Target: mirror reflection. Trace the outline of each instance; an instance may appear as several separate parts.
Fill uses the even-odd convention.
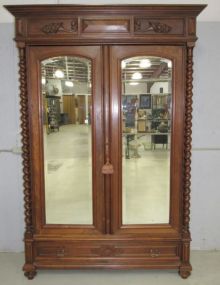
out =
[[[44,157],[45,191],[45,202],[46,224],[92,224],[92,172],[91,139],[92,103],[91,61],[85,58],[66,56],[48,58],[41,63],[42,83],[43,123]]]
[[[122,224],[148,224],[169,223],[170,191],[170,143],[172,103],[172,61],[164,58],[147,56],[140,56],[125,59],[121,61],[122,89],[121,107],[122,113],[122,147],[123,151],[122,166],[123,178],[122,185],[123,189],[122,202],[123,213]]]

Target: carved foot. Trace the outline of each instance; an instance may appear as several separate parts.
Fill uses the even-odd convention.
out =
[[[32,280],[35,276],[37,274],[36,269],[33,265],[29,264],[25,264],[23,268],[24,274],[29,280]]]
[[[191,265],[187,265],[189,266],[184,266],[180,267],[179,271],[179,275],[184,279],[188,278],[191,274],[192,269]]]
[[[180,276],[184,279],[188,278],[191,274],[191,271],[184,270],[180,270],[179,273]]]
[[[30,280],[32,280],[35,276],[37,272],[35,271],[31,271],[29,272],[25,272],[24,275]]]

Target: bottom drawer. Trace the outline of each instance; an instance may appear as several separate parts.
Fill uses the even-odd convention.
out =
[[[68,258],[106,258],[110,257],[119,258],[139,258],[158,259],[162,258],[175,259],[179,258],[180,247],[178,243],[168,243],[160,244],[151,242],[149,245],[146,241],[142,242],[114,241],[109,242],[103,241],[95,241],[90,242],[86,241],[78,242],[56,242],[52,241],[50,242],[36,242],[34,246],[34,254],[37,259],[44,258],[59,258],[63,259]]]

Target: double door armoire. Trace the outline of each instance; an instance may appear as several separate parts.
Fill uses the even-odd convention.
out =
[[[83,268],[126,269],[177,269],[183,278],[187,278],[191,273],[190,256],[190,233],[189,229],[192,97],[193,48],[196,40],[196,18],[206,5],[135,5],[121,6],[39,5],[5,6],[16,18],[16,41],[19,52],[22,139],[23,147],[23,167],[25,214],[25,263],[23,269],[29,280],[34,277],[38,269],[79,269]]]

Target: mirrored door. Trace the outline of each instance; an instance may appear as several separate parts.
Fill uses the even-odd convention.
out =
[[[112,158],[116,174],[112,177],[113,209],[113,217],[112,225],[113,231],[132,232],[138,229],[144,232],[149,228],[172,230],[179,225],[179,206],[181,194],[181,164],[182,150],[181,139],[180,126],[183,127],[183,112],[181,107],[184,103],[182,98],[183,82],[176,70],[181,69],[183,49],[177,47],[127,46],[116,46],[111,49],[111,70],[112,78],[111,85],[112,89],[111,98],[111,124],[113,128],[111,133],[112,141]]]
[[[30,81],[32,101],[36,103],[31,105],[31,119],[34,129],[32,136],[34,142],[31,152],[34,160],[38,162],[34,164],[35,177],[41,177],[35,184],[35,194],[38,229],[56,230],[63,229],[74,232],[85,233],[97,231],[102,233],[105,225],[104,212],[104,180],[101,170],[104,163],[103,129],[102,80],[101,48],[96,46],[90,47],[79,47],[34,47],[30,49],[30,55],[29,59],[36,72],[31,73]]]

